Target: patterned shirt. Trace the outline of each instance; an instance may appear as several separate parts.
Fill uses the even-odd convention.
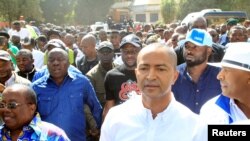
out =
[[[60,128],[52,124],[47,122],[41,121],[39,114],[36,114],[36,115],[32,120],[29,125],[25,126],[23,126],[23,129],[18,138],[17,141],[70,141],[64,131]],[[10,131],[8,129],[5,125],[1,125],[3,126],[0,126],[0,137],[1,141],[11,141]]]

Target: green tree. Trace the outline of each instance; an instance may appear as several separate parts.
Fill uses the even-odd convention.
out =
[[[67,23],[71,23],[72,25],[72,19],[71,21],[74,11],[73,13],[76,2],[76,0],[41,0],[41,7],[43,11],[43,15],[47,22],[53,23],[59,25],[63,25]]]
[[[161,3],[161,12],[163,19],[163,20],[165,23],[169,23],[175,20],[176,18],[177,9],[176,0],[162,0]]]
[[[1,0],[0,3],[0,13],[2,17],[2,19],[7,20],[5,21],[11,22],[15,20],[18,20],[21,15],[24,16],[25,19],[42,20],[42,12],[40,8],[40,0]]]
[[[79,24],[92,24],[97,21],[105,21],[107,13],[108,13],[110,7],[113,3],[115,1],[111,0],[78,0],[75,9],[75,21]]]
[[[2,17],[3,20],[10,22],[14,20],[14,19],[18,19],[20,15],[19,14],[17,9],[17,5],[18,1],[16,0],[1,0],[0,3],[0,13]]]

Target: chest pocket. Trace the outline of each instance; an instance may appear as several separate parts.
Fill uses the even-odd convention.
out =
[[[50,112],[51,111],[52,97],[38,97],[38,110],[41,116],[44,117],[42,116],[47,116]]]
[[[81,93],[76,93],[69,95],[69,97],[71,106],[71,110],[77,112],[83,112],[83,94]]]

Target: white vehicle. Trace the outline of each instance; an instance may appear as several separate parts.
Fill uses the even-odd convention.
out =
[[[247,19],[247,15],[246,12],[242,11],[223,11],[220,9],[205,9],[199,12],[193,12],[189,14],[182,20],[181,25],[188,25],[189,21],[193,18],[197,16],[202,16],[206,18],[208,25],[208,26],[213,24],[216,25],[224,23],[230,18],[234,18],[239,20],[239,22],[243,22]]]
[[[93,32],[97,32],[101,30],[102,29],[106,31],[107,33],[108,29],[108,24],[107,23],[99,22],[94,22],[96,23],[90,26],[90,27]]]

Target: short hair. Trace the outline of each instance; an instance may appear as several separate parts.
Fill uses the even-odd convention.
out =
[[[33,56],[31,51],[27,49],[26,49],[22,48],[24,49],[19,50],[19,52],[15,55],[18,56],[20,55],[30,57],[28,58],[33,59]]]
[[[85,35],[82,39],[81,41],[85,40],[89,41],[94,44],[96,44],[96,37],[92,34],[88,33],[90,34]]]
[[[69,59],[67,51],[61,48],[53,48],[53,49],[49,51],[48,56],[48,57],[52,54],[50,53],[56,52],[60,52],[64,55],[65,59],[69,62]]]
[[[207,26],[207,19],[206,21],[205,17],[201,16],[196,16],[192,18],[188,23],[188,29],[191,30],[193,26],[196,21],[200,20],[204,21],[206,28]]]

